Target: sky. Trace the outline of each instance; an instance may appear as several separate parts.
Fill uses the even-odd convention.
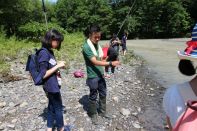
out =
[[[51,2],[56,2],[58,0],[47,0]]]

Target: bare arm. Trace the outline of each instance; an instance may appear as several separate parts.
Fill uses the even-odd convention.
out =
[[[97,60],[95,56],[90,59],[90,60],[94,65],[101,66],[107,66],[111,63],[110,62],[102,61]],[[118,61],[113,61],[111,62],[113,66],[116,66],[120,64],[120,62]]]
[[[60,61],[57,65],[50,69],[46,71],[45,75],[44,75],[43,79],[45,79],[50,76],[60,68],[63,68],[65,66],[65,62],[64,61]]]

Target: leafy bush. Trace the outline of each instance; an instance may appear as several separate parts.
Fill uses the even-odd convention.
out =
[[[46,24],[44,23],[34,22],[30,22],[22,26],[20,26],[17,34],[17,37],[24,39],[32,40],[35,41],[39,41],[40,39],[38,38],[42,37],[47,30]],[[50,29],[54,28],[61,32],[62,33],[66,33],[66,31],[58,25],[54,23],[48,23],[48,29]]]
[[[16,37],[6,38],[4,34],[2,33],[0,33],[0,51],[1,49],[0,56],[0,68],[1,66],[0,72],[0,76],[3,74],[8,73],[10,69],[10,67],[9,63],[17,59],[18,59],[18,61],[24,64],[25,64],[26,61],[28,56],[33,50],[35,48],[40,48],[41,46],[40,42],[34,42],[27,40],[17,40]],[[83,34],[78,32],[79,33],[68,34],[70,33],[65,33],[64,36],[64,40],[62,44],[60,52],[55,50],[55,53],[57,60],[62,60],[66,61],[69,66],[69,61],[78,59],[77,60],[79,61],[81,56],[81,47],[83,43],[84,39]]]

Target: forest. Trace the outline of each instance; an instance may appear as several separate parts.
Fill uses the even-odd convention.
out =
[[[55,3],[45,0],[43,0],[45,6],[43,6],[42,0],[0,0],[0,32],[7,37],[15,36],[18,39],[22,39],[37,40],[47,29],[45,24],[45,20],[44,13],[47,16],[48,28],[56,28],[64,33],[68,33],[83,32],[89,24],[98,23],[102,28],[102,39],[109,39],[114,32],[120,36],[125,31],[127,31],[130,39],[145,38],[165,38],[190,37],[190,32],[194,25],[197,20],[197,0],[94,0],[59,0]]]

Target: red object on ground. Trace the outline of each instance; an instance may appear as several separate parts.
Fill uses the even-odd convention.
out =
[[[103,52],[103,58],[104,60],[107,56],[107,53],[109,48],[108,47],[104,47],[102,48]]]

